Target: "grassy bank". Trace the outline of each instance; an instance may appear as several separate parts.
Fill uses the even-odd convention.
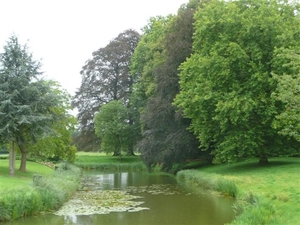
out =
[[[142,171],[146,170],[146,167],[139,156],[121,156],[123,157],[107,155],[103,153],[102,153],[80,152],[76,154],[76,158],[75,165],[82,168],[87,170],[92,169],[102,170],[119,171]]]
[[[300,158],[275,158],[270,160],[269,164],[264,166],[259,166],[256,159],[233,164],[208,166],[195,170],[191,170],[181,171],[177,174],[177,178],[206,188],[230,195],[232,195],[227,193],[234,193],[238,201],[234,209],[240,214],[232,224],[272,224],[276,225],[289,224],[299,224],[300,218]]]
[[[7,165],[8,165],[6,160],[0,160],[0,185],[0,221],[11,220],[22,217],[35,215],[47,211],[56,210],[77,190],[81,174],[81,170],[74,166],[66,164],[60,164],[56,170],[54,171],[46,166],[31,162],[28,162],[28,172],[22,172],[16,171],[16,175],[13,177],[8,177]],[[5,162],[5,168],[3,165]]]
[[[22,172],[17,169],[15,171],[15,176],[13,176],[13,177],[9,175],[9,170],[8,165],[9,163],[7,159],[1,159],[0,162],[0,191],[18,187],[27,187],[32,185],[32,179],[34,175],[38,173],[45,176],[53,174],[53,169],[50,168],[46,166],[33,162],[27,162],[27,172]],[[20,161],[18,159],[16,162],[16,168],[19,168]]]

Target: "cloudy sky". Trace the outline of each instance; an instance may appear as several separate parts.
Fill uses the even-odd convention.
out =
[[[80,85],[81,80],[80,73],[81,68],[88,59],[92,57],[92,52],[107,45],[110,41],[123,31],[130,28],[140,32],[142,28],[148,23],[149,18],[160,15],[165,16],[169,14],[176,14],[179,7],[183,4],[188,2],[188,0],[0,0],[0,52],[3,52],[3,46],[12,34],[16,34],[19,38],[21,44],[27,44],[35,59],[40,60],[43,65],[42,69],[47,78],[56,80],[61,83],[62,87],[73,95]]]

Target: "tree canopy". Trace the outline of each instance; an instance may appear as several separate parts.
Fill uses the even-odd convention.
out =
[[[277,49],[289,49],[299,46],[299,29],[294,28],[300,26],[297,8],[287,2],[263,1],[235,1],[231,2],[219,1],[212,1],[203,8],[198,10],[195,16],[195,29],[193,47],[194,53],[180,68],[180,84],[181,90],[175,101],[176,105],[184,111],[185,116],[192,120],[191,128],[200,141],[204,148],[214,147],[215,162],[233,161],[240,157],[248,157],[255,156],[259,157],[261,162],[265,162],[268,157],[272,156],[295,153],[300,144],[279,134],[272,124],[277,115],[282,112],[282,103],[279,98],[275,99],[272,95],[278,87],[278,79],[273,78],[272,74],[282,74],[286,70],[275,61]]]
[[[100,106],[101,106],[114,100],[121,100],[125,105],[129,105],[129,98],[131,91],[131,87],[133,83],[133,79],[129,72],[130,59],[139,40],[140,36],[136,31],[129,29],[121,33],[115,38],[105,47],[93,52],[93,58],[87,61],[83,67],[81,73],[82,79],[81,86],[74,96],[72,104],[78,109],[78,118],[80,125],[80,136],[76,139],[81,142],[81,147],[89,146],[89,150],[99,149],[99,138],[95,136],[94,117]],[[94,147],[89,144],[94,142]]]
[[[128,146],[130,138],[130,133],[128,121],[128,111],[126,107],[122,103],[120,100],[114,100],[100,107],[99,112],[95,116],[95,131],[97,136],[101,138],[101,150],[107,153],[113,152],[115,156],[116,155],[121,155],[123,151],[128,152]]]
[[[163,170],[175,172],[190,158],[203,158],[216,163],[232,162],[240,158],[257,157],[261,163],[265,163],[272,156],[299,154],[300,144],[299,110],[300,38],[300,22],[299,3],[287,1],[243,0],[232,1],[212,0],[190,0],[187,4],[183,4],[175,15],[151,17],[142,30],[142,36],[131,30],[123,32],[106,46],[93,53],[93,59],[87,61],[81,72],[82,83],[73,100],[73,105],[79,109],[80,134],[78,141],[90,150],[98,149],[91,147],[90,143],[100,146],[99,142],[106,138],[103,132],[103,124],[97,128],[98,138],[95,134],[94,122],[100,124],[104,121],[113,126],[112,130],[122,124],[130,127],[128,133],[132,136],[123,141],[132,140],[129,149],[137,149],[149,170],[159,164]],[[106,120],[93,117],[97,114],[101,118],[102,107],[115,108],[112,113],[122,113],[125,108],[127,117],[122,123],[112,118]],[[101,146],[105,150],[107,142]],[[126,147],[116,147],[117,151]]]
[[[193,135],[187,130],[190,120],[182,118],[181,113],[176,113],[176,107],[172,105],[174,97],[179,93],[178,76],[178,66],[191,54],[193,26],[193,15],[196,8],[195,4],[190,4],[181,8],[177,16],[172,16],[152,18],[149,23],[145,28],[145,32],[140,41],[133,56],[132,65],[132,74],[138,73],[140,77],[134,93],[144,100],[144,105],[141,105],[141,121],[143,129],[143,137],[139,144],[139,149],[142,154],[142,158],[150,170],[157,164],[162,164],[162,170],[176,172],[185,162],[189,158],[195,157],[199,151],[197,147],[199,144]]]

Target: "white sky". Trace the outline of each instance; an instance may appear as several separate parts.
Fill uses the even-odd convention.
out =
[[[141,28],[147,25],[149,18],[160,15],[165,16],[169,14],[176,14],[181,5],[188,2],[188,0],[0,0],[0,52],[3,52],[3,46],[12,34],[16,34],[19,38],[21,45],[28,44],[30,53],[31,51],[35,60],[41,60],[43,65],[42,69],[47,78],[56,80],[61,83],[62,87],[73,95],[80,85],[81,80],[80,71],[85,62],[92,57],[92,52],[107,45],[110,41],[123,31],[130,28],[135,30],[141,33]]]

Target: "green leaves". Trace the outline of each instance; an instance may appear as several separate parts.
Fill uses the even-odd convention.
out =
[[[99,112],[95,116],[95,131],[97,136],[101,138],[101,148],[103,151],[108,153],[113,152],[116,154],[120,154],[122,150],[124,151],[128,151],[127,147],[130,140],[129,126],[128,121],[128,112],[125,106],[119,101],[112,101],[100,107]]]
[[[274,62],[277,62],[279,67],[276,74],[274,71],[273,75],[274,79],[278,82],[276,90],[274,91],[272,95],[277,101],[281,103],[281,109],[278,113],[275,120],[274,119],[273,126],[282,134],[294,138],[300,142],[300,116],[299,118],[300,110],[300,51],[296,49],[295,50],[280,48],[282,49],[277,49],[276,54],[274,58]]]
[[[232,161],[240,157],[251,156],[265,157],[278,154],[278,147],[289,141],[281,138],[272,125],[273,121],[277,118],[277,127],[287,123],[283,118],[287,118],[282,103],[284,98],[294,99],[284,103],[286,108],[291,108],[291,104],[295,105],[295,91],[291,93],[291,89],[296,90],[296,87],[287,87],[287,92],[282,91],[283,85],[293,81],[286,78],[272,76],[272,72],[286,70],[279,67],[281,61],[286,61],[280,57],[276,57],[276,48],[286,48],[288,39],[292,49],[300,45],[297,37],[300,33],[293,28],[300,27],[299,19],[292,13],[295,9],[291,5],[278,3],[274,1],[267,3],[263,1],[247,1],[225,2],[213,1],[197,11],[193,46],[194,53],[186,62],[181,65],[180,82],[181,91],[175,99],[175,104],[183,110],[185,116],[192,120],[191,128],[206,149],[213,147],[216,161],[221,162]],[[289,64],[289,72],[297,68]],[[299,84],[298,80],[294,78],[293,84]],[[293,120],[294,125],[300,121]],[[273,91],[279,94],[272,96]],[[290,110],[290,117],[294,113]],[[291,73],[295,78],[295,73]]]
[[[87,61],[83,67],[81,72],[82,78],[81,86],[75,96],[74,96],[72,104],[78,109],[78,117],[81,132],[79,136],[76,140],[76,144],[80,145],[81,150],[91,151],[94,150],[99,150],[98,144],[99,140],[94,133],[94,117],[101,106],[114,100],[122,100],[124,103],[129,104],[129,98],[132,92],[132,88],[134,80],[129,71],[130,61],[135,48],[140,38],[139,33],[132,29],[128,29],[121,33],[108,44],[108,45],[93,52],[93,58]]]

